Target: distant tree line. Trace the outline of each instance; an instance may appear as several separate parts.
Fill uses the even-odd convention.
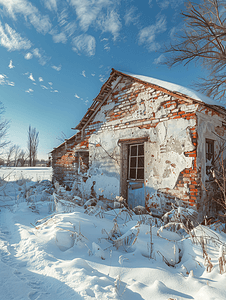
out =
[[[3,118],[4,112],[4,106],[0,100],[0,165],[17,167],[30,166],[36,166],[37,164],[42,165],[47,165],[49,161],[41,160],[37,160],[37,155],[39,140],[39,133],[36,129],[29,126],[28,133],[27,150],[21,149],[21,147],[17,145],[12,145],[7,139],[7,132],[9,128],[9,121]]]
[[[29,126],[28,135],[27,147],[27,151],[24,150],[19,147],[21,146],[15,145],[11,145],[10,147],[10,143],[5,142],[4,146],[7,146],[9,143],[9,147],[5,150],[5,153],[4,158],[0,158],[0,165],[17,167],[31,166],[42,165],[47,165],[48,162],[45,160],[38,160],[37,157],[37,153],[39,141],[39,132],[36,131],[36,128],[31,128],[33,127]],[[1,127],[0,130],[1,132]],[[1,135],[0,138],[1,140]]]

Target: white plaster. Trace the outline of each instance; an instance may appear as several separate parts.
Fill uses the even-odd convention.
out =
[[[210,105],[215,105],[225,107],[225,105],[216,101],[215,101],[208,97],[200,93],[189,88],[188,88],[172,83],[161,80],[146,76],[132,74],[123,72],[123,73],[131,76],[138,79],[142,80],[142,81],[157,85],[157,86],[162,87],[170,91],[174,92],[178,92],[188,96],[192,98]]]
[[[122,77],[120,76],[119,76],[115,79],[117,80],[112,81],[111,85],[112,91],[118,83],[120,81]]]
[[[96,115],[93,120],[93,122],[99,121],[102,122],[106,122],[106,121],[105,117],[107,112],[114,108],[115,104],[112,102],[108,103],[107,104],[102,106],[100,110]]]

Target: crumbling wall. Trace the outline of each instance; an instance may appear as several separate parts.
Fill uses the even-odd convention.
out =
[[[66,141],[59,147],[53,150],[52,153],[52,159],[53,177],[53,181],[57,180],[60,184],[63,184],[69,187],[71,187],[75,179],[76,179],[78,167],[78,154],[77,156],[74,150],[74,146],[76,143],[74,139],[73,140],[68,142]]]
[[[225,144],[226,138],[225,115],[210,108],[203,105],[200,105],[197,111],[198,130],[197,131],[198,137],[197,158],[197,166],[200,179],[200,187],[199,185],[200,193],[200,208],[199,208],[201,216],[213,216],[216,212],[216,208],[217,206],[213,199],[216,192],[212,187],[216,187],[207,175],[206,172],[206,139],[214,140],[214,153],[215,165],[219,164],[218,163],[217,158],[221,147]]]
[[[145,195],[147,208],[158,208],[164,206],[168,198],[169,202],[176,197],[184,202],[188,205],[197,205],[199,195],[197,189],[198,184],[197,165],[197,154],[196,150],[197,140],[197,135],[196,131],[197,125],[196,111],[199,105],[173,96],[152,88],[147,85],[134,81],[125,77],[119,82],[113,82],[114,90],[108,99],[85,130],[86,141],[88,141],[89,155],[89,170],[87,174],[87,179],[81,183],[80,187],[87,196],[91,190],[95,191],[97,197],[104,197],[112,199],[120,193],[126,187],[120,186],[120,179],[122,160],[121,150],[123,145],[117,142],[121,140],[129,138],[135,140],[142,137],[147,137],[148,139],[145,143]]]

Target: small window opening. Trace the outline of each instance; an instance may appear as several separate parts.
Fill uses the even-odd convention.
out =
[[[128,179],[135,180],[140,180],[144,179],[144,144],[135,144],[129,146],[129,170]]]
[[[214,140],[206,139],[206,174],[209,178],[210,181],[212,179],[212,175],[211,170],[213,166],[214,158]]]

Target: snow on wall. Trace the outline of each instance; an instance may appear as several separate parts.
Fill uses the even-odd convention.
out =
[[[147,76],[137,75],[132,74],[123,72],[123,73],[143,81],[162,87],[170,91],[174,92],[178,92],[188,96],[192,98],[210,105],[215,105],[225,107],[225,105],[216,101],[215,101],[208,97],[196,91],[179,85],[150,77]]]
[[[109,199],[113,199],[120,194],[119,186],[120,180],[120,150],[117,144],[117,137],[114,132],[109,131],[105,131],[95,134],[91,135],[89,142],[89,153],[90,165],[88,173],[88,177],[87,181],[82,183],[82,188],[85,194],[85,196],[89,196],[91,188],[93,185],[97,197],[102,196]],[[108,156],[111,155],[112,157]]]

